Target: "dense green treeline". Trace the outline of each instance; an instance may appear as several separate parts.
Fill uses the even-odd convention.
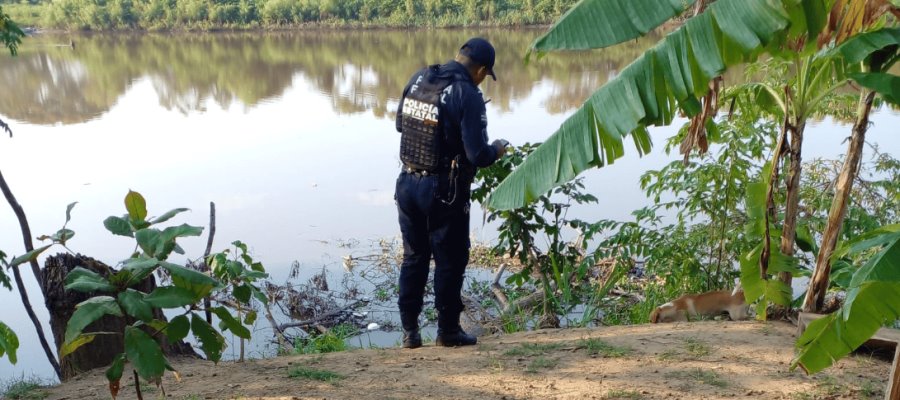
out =
[[[498,82],[488,81],[483,86],[485,96],[492,99],[491,108],[503,113],[515,111],[517,102],[530,97],[541,84],[552,85],[552,90],[541,91],[540,101],[550,113],[562,113],[579,106],[590,93],[661,36],[657,32],[628,44],[593,53],[553,54],[525,65],[522,61],[523,51],[541,31],[534,29],[438,29],[429,31],[381,30],[305,30],[298,32],[236,32],[181,35],[161,34],[131,34],[39,35],[25,41],[16,59],[0,57],[0,85],[8,95],[0,98],[0,115],[35,124],[78,123],[97,117],[110,109],[134,82],[144,79],[152,80],[162,107],[185,112],[201,109],[208,98],[225,108],[237,102],[250,107],[282,96],[287,90],[304,82],[331,99],[335,113],[346,114],[369,112],[380,118],[390,118],[403,87],[412,72],[426,65],[450,60],[459,44],[469,36],[479,34],[489,38],[497,47]],[[74,39],[75,49],[68,45]]]
[[[20,2],[4,0],[0,2],[11,16],[22,24],[56,28],[102,30],[142,29],[147,30],[188,29],[223,29],[272,28],[306,26],[367,27],[447,27],[484,25],[497,26],[515,26],[548,23],[558,17],[577,0],[56,0],[50,1],[24,0]]]

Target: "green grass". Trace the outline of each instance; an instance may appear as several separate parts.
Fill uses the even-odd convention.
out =
[[[695,360],[710,355],[712,352],[712,348],[704,342],[694,338],[686,338],[683,342],[682,350],[676,349],[667,350],[658,355],[658,359],[663,361],[674,360],[686,361],[687,360]]]
[[[866,380],[861,383],[858,392],[853,390],[849,387],[838,382],[834,377],[828,376],[823,376],[820,382],[817,383],[815,389],[812,393],[796,393],[792,394],[792,400],[810,400],[824,398],[828,398],[851,397],[862,400],[873,399],[879,399],[883,397],[882,391],[878,387],[880,384],[871,380]]]
[[[879,384],[871,380],[867,380],[860,386],[860,393],[863,399],[875,399],[879,397],[880,391],[878,388]]]
[[[705,343],[697,339],[693,338],[688,338],[684,340],[685,348],[687,354],[694,358],[700,358],[711,354],[711,347]]]
[[[634,400],[643,399],[643,395],[639,392],[632,390],[609,390],[601,399],[608,400],[616,400],[625,399]]]
[[[156,386],[155,386],[141,380],[140,384],[140,388],[143,394],[144,393],[153,393],[157,390]]]
[[[655,283],[652,283],[645,286],[638,286],[630,287],[626,286],[625,290],[635,290],[640,292],[644,295],[645,301],[634,304],[627,302],[621,302],[606,306],[604,316],[601,320],[602,324],[611,326],[620,325],[645,324],[649,322],[649,315],[657,306],[666,302],[673,297],[677,297],[667,291],[665,287]]]
[[[506,356],[518,357],[525,356],[536,356],[545,354],[559,349],[563,347],[563,344],[559,343],[524,343],[516,347],[508,350],[503,354]]]
[[[558,365],[558,360],[553,358],[547,358],[540,356],[535,359],[526,367],[525,372],[530,373],[536,373],[540,370],[552,368]]]
[[[331,383],[335,383],[345,377],[332,371],[315,369],[301,366],[298,366],[291,369],[288,374],[288,378],[300,378]]]
[[[862,382],[858,393],[856,393],[849,387],[841,383],[833,376],[823,375],[818,380],[813,391],[804,393],[793,393],[791,397],[794,400],[809,400],[825,398],[852,397],[858,399],[875,399],[880,398],[880,392],[875,386],[876,383],[869,380]]]
[[[490,369],[494,371],[502,371],[506,369],[503,360],[498,357],[490,356],[484,363],[484,367]]]
[[[724,388],[728,386],[728,382],[721,377],[720,375],[713,371],[708,371],[698,368],[694,369],[691,369],[687,371],[680,371],[667,373],[665,376],[670,379],[675,378],[687,381],[686,386],[688,386],[694,382],[699,382],[711,386],[720,388]]]
[[[501,317],[501,328],[503,332],[508,334],[525,331],[527,330],[529,320],[529,316],[522,311],[518,311],[510,314],[503,314]]]
[[[346,351],[351,347],[346,344],[346,339],[357,333],[357,329],[349,325],[337,325],[329,330],[328,332],[305,340],[298,341],[295,347],[295,354],[317,354]]]
[[[592,338],[590,339],[583,339],[578,341],[577,345],[579,348],[583,348],[587,350],[590,355],[601,355],[605,357],[611,357],[613,358],[622,357],[631,353],[633,349],[626,347],[620,347],[609,344],[599,339]]]
[[[848,387],[840,383],[835,377],[824,375],[816,385],[816,391],[819,396],[830,397],[834,397],[849,393],[850,391]]]
[[[662,361],[676,360],[681,359],[681,353],[677,350],[671,349],[663,352],[658,355],[658,359]]]
[[[42,389],[44,385],[42,380],[33,377],[27,378],[23,377],[0,384],[0,398],[12,400],[40,400],[45,399],[48,395]]]

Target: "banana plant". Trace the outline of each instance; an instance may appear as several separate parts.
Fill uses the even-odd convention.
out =
[[[896,106],[900,104],[900,77],[889,73],[890,69],[900,58],[900,28],[889,27],[854,36],[842,44],[833,51],[845,66],[847,71],[846,75],[862,87],[860,91],[857,118],[853,128],[844,163],[835,183],[835,192],[822,241],[822,245],[817,254],[815,274],[811,280],[804,303],[804,311],[815,312],[821,309],[828,286],[833,257],[832,253],[837,245],[839,233],[842,227],[854,181],[857,177],[871,111],[876,95],[885,101]]]
[[[768,209],[775,210],[774,196],[775,188],[780,182],[779,173],[782,157],[787,159],[785,182],[786,192],[780,247],[782,253],[791,257],[794,253],[799,203],[799,188],[802,158],[801,152],[808,120],[813,117],[846,115],[844,103],[849,103],[852,95],[837,93],[848,86],[851,78],[861,84],[857,78],[875,80],[890,79],[883,75],[876,77],[858,76],[860,59],[895,43],[891,39],[896,29],[881,30],[879,34],[861,33],[883,23],[887,11],[898,11],[884,0],[839,0],[832,3],[825,26],[817,26],[803,39],[787,43],[780,53],[777,58],[767,63],[780,65],[775,74],[769,74],[769,80],[753,81],[728,90],[732,94],[748,91],[752,93],[741,107],[761,108],[774,118],[782,122],[782,130],[772,158],[774,167],[767,198]],[[790,286],[791,275],[783,272],[780,279]],[[768,258],[764,256],[762,266],[765,271]],[[836,50],[832,44],[840,45]]]
[[[839,258],[846,255],[873,251],[876,253],[861,267],[853,275],[845,302],[839,310],[827,316],[810,323],[806,330],[798,339],[796,345],[799,350],[791,365],[792,370],[798,367],[811,374],[825,369],[857,348],[874,335],[879,328],[900,318],[900,225],[889,225],[863,235],[845,244],[834,253],[833,257]]]
[[[760,179],[756,182],[749,184],[747,188],[746,206],[748,219],[746,236],[764,239],[749,251],[742,254],[739,261],[741,269],[741,283],[744,290],[744,294],[748,304],[756,302],[756,310],[757,318],[764,320],[767,316],[767,307],[771,303],[785,307],[789,307],[792,299],[790,286],[782,281],[773,278],[769,274],[788,273],[794,276],[804,273],[797,266],[796,258],[782,253],[777,246],[773,249],[770,242],[773,237],[780,236],[780,230],[768,217],[767,197],[773,166],[769,162],[760,173]],[[767,257],[768,269],[763,269],[763,257]]]
[[[767,48],[779,46],[792,37],[816,35],[822,27],[827,8],[824,0],[719,0],[710,4],[705,11],[689,19],[600,88],[516,170],[506,178],[490,196],[488,206],[493,209],[506,210],[517,208],[533,201],[552,188],[573,179],[588,168],[606,166],[624,155],[624,138],[630,134],[640,155],[650,151],[652,143],[647,127],[669,125],[678,112],[693,117],[709,109],[701,100],[710,93],[710,86],[729,67],[755,60]],[[684,11],[693,1],[650,1],[593,0],[580,2],[557,22],[548,33],[535,42],[532,52],[603,47],[636,37]]]

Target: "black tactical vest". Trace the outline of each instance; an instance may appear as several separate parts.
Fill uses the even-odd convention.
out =
[[[402,100],[400,160],[408,167],[418,170],[437,172],[448,167],[447,155],[443,154],[444,141],[441,119],[442,106],[441,97],[443,90],[452,83],[452,79],[440,79],[435,76],[440,65],[432,65],[427,68],[412,85],[406,96]]]

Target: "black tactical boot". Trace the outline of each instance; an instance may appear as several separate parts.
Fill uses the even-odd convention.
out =
[[[437,346],[449,347],[468,346],[477,344],[477,339],[475,336],[468,334],[460,328],[458,327],[452,331],[439,329],[435,342]]]
[[[418,348],[422,346],[422,341],[421,336],[418,329],[413,330],[404,330],[401,347],[404,348],[413,349]]]
[[[401,347],[412,349],[422,347],[422,339],[419,331],[418,318],[418,313],[405,312],[401,311],[401,323],[403,330],[402,344]]]
[[[473,345],[477,344],[477,338],[464,332],[459,324],[459,312],[450,313],[444,312],[440,312],[438,319],[438,330],[435,342],[436,346],[453,347]]]

